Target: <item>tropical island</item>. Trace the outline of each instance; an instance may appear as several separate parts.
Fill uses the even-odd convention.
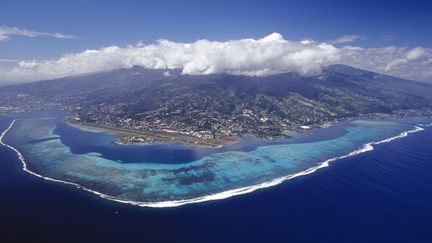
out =
[[[140,67],[2,87],[0,92],[1,110],[14,120],[2,135],[2,143],[15,151],[23,163],[25,170],[42,178],[73,185],[111,200],[142,206],[163,207],[220,199],[279,184],[286,180],[310,173],[328,166],[330,162],[372,150],[373,146],[407,136],[411,133],[422,131],[424,126],[431,123],[432,85],[401,79],[340,65],[325,67],[320,75],[310,76],[287,73],[259,77],[223,74],[201,75],[185,75],[176,70],[151,70]],[[258,140],[246,141],[245,145],[226,146],[246,136],[252,136]],[[133,146],[145,142],[148,146]],[[58,114],[57,109],[63,110],[62,116]]]
[[[259,77],[222,74],[200,75],[183,75],[179,69],[168,70],[148,69],[136,66],[132,68],[30,83],[2,87],[0,94],[0,111],[9,112],[20,112],[40,109],[44,107],[56,107],[70,113],[66,120],[70,123],[83,127],[107,130],[118,135],[118,144],[180,141],[192,145],[218,147],[226,143],[230,143],[245,135],[252,135],[262,139],[270,140],[289,137],[289,133],[324,127],[338,121],[358,119],[421,116],[430,116],[432,104],[432,85],[414,81],[410,81],[342,65],[332,65],[324,68],[321,74],[313,76],[305,76],[294,73],[285,73]]]

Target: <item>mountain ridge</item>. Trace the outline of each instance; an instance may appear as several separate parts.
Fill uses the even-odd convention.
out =
[[[129,69],[121,69],[99,73],[2,87],[0,101],[11,107],[26,107],[26,109],[43,105],[53,105],[69,111],[71,115],[70,119],[88,124],[124,128],[133,130],[152,131],[172,130],[205,139],[221,139],[225,137],[253,134],[259,137],[274,137],[283,136],[285,130],[297,130],[303,127],[316,127],[328,122],[353,117],[391,115],[403,111],[417,114],[432,107],[432,85],[414,81],[410,81],[342,65],[333,65],[323,69],[321,74],[307,77],[292,73],[284,73],[261,77],[224,74],[192,75],[182,75],[180,70],[151,70],[136,66]]]

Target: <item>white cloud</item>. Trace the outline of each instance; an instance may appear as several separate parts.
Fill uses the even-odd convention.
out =
[[[127,68],[137,65],[152,69],[180,68],[184,74],[196,74],[227,73],[259,76],[283,72],[297,72],[303,75],[314,75],[320,73],[322,66],[339,63],[406,78],[418,80],[432,80],[432,50],[428,48],[417,47],[412,49],[404,47],[365,48],[349,46],[336,47],[331,44],[316,42],[312,40],[302,41],[290,41],[285,39],[277,32],[260,39],[243,39],[226,41],[222,42],[218,41],[200,40],[190,43],[180,43],[167,40],[162,40],[148,45],[141,43],[124,47],[112,46],[99,49],[68,54],[58,59],[48,60],[21,61],[13,68],[6,71],[1,75],[4,80],[14,80],[21,81],[53,78],[82,73],[109,70],[120,68]]]
[[[330,43],[335,44],[352,43],[357,40],[360,39],[364,39],[364,37],[359,35],[345,35],[332,41],[330,41]]]
[[[405,64],[411,61],[415,61],[417,59],[422,58],[420,57],[427,55],[426,50],[420,47],[417,47],[407,51],[402,55],[401,56],[396,58],[388,63],[385,69],[386,72],[390,70],[395,66]]]
[[[32,37],[30,38],[37,37],[50,37],[58,39],[69,39],[76,38],[75,36],[66,34],[58,33],[54,33],[35,31],[29,30],[15,27],[5,26],[0,26],[0,41],[4,41],[8,40],[12,36],[17,36]]]
[[[432,63],[428,63],[428,59],[432,58],[432,49],[419,47],[412,48],[391,46],[380,48],[363,48],[346,46],[341,48],[342,57],[339,63],[341,63],[381,73],[413,80],[418,80],[432,82]]]

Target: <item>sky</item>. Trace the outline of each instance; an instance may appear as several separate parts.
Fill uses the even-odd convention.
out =
[[[430,28],[432,21],[432,4],[427,1],[335,1],[278,1],[274,0],[258,1],[191,0],[175,1],[162,0],[156,1],[79,1],[15,1],[1,0],[0,5],[0,83],[27,81],[60,77],[73,74],[140,65],[150,68],[181,68],[186,74],[196,74],[220,72],[251,75],[266,75],[279,72],[294,71],[307,75],[318,73],[321,66],[340,63],[411,79],[432,82],[432,32]]]

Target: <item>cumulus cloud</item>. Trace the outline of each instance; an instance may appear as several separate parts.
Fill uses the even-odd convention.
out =
[[[5,41],[11,38],[11,36],[17,36],[32,37],[30,38],[37,37],[50,37],[58,39],[71,39],[76,38],[75,36],[66,34],[58,33],[54,33],[35,31],[20,28],[7,26],[0,26],[0,41]]]
[[[68,54],[58,59],[21,61],[13,68],[5,72],[2,76],[10,80],[31,80],[51,78],[83,73],[108,70],[119,68],[128,68],[137,65],[152,69],[181,69],[183,74],[200,74],[225,73],[257,76],[285,72],[296,72],[302,75],[314,75],[319,74],[323,66],[340,63],[379,72],[411,79],[422,80],[430,79],[432,75],[432,49],[419,47],[414,48],[398,47],[393,46],[380,48],[365,48],[350,46],[337,47],[330,43],[318,42],[312,40],[292,41],[286,40],[277,32],[260,39],[246,39],[223,41],[198,40],[191,43],[182,43],[165,40],[160,40],[152,44],[145,44],[141,43],[124,47],[114,46]]]
[[[351,43],[355,42],[355,41],[360,39],[364,39],[365,37],[358,35],[345,35],[343,36],[338,38],[334,40],[330,41],[330,43],[335,44]]]

